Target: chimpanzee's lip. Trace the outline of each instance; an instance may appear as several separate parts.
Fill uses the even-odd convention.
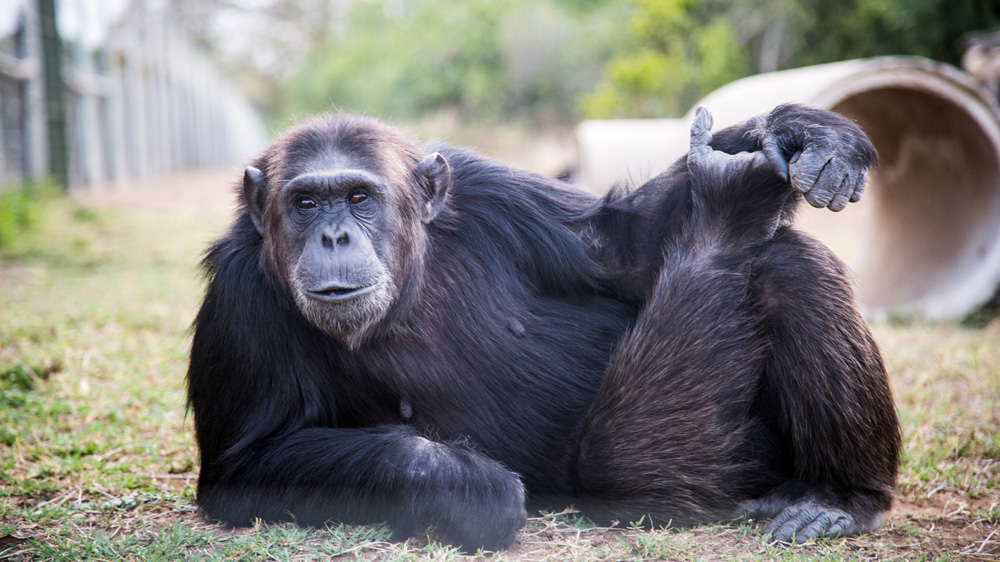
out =
[[[327,302],[341,302],[362,296],[375,290],[378,285],[352,286],[338,285],[334,284],[320,289],[308,290],[309,296],[315,299]]]

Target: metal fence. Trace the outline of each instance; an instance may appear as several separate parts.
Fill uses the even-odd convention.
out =
[[[0,188],[51,177],[65,186],[115,182],[182,169],[230,166],[249,158],[267,142],[262,121],[242,94],[172,25],[164,11],[149,7],[141,0],[120,3],[119,14],[109,14],[109,3],[74,0],[0,0]]]

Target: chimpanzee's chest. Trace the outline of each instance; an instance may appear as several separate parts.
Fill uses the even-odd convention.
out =
[[[553,471],[570,456],[578,429],[601,380],[610,355],[634,314],[628,307],[610,299],[593,296],[571,299],[533,297],[508,306],[457,310],[449,317],[441,311],[428,311],[412,325],[435,326],[436,330],[401,331],[399,336],[358,352],[358,374],[365,378],[368,395],[354,397],[354,404],[338,404],[338,411],[352,411],[360,425],[407,424],[439,440],[470,440],[481,451],[522,473]]]

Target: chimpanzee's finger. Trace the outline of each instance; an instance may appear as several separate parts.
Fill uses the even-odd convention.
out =
[[[689,157],[693,157],[697,159],[706,157],[714,151],[710,145],[712,138],[711,129],[713,122],[712,116],[708,109],[700,105],[696,111],[695,119],[691,127],[691,133]]]
[[[769,135],[762,141],[762,150],[772,168],[779,177],[784,181],[788,181],[789,175],[789,163],[785,158],[778,144],[775,136]]]

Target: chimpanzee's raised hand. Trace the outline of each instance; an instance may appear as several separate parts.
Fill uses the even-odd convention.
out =
[[[827,207],[835,212],[841,210],[850,202],[858,202],[864,190],[869,170],[877,164],[877,156],[873,145],[857,125],[839,114],[794,104],[780,105],[765,116],[758,117],[759,123],[757,132],[762,149],[775,171],[795,189],[803,194],[806,201],[816,208]]]
[[[817,127],[796,129],[801,123],[789,125],[788,114],[777,111],[767,116],[761,116],[745,124],[720,131],[715,135],[710,131],[714,120],[706,108],[698,107],[691,129],[690,146],[686,164],[692,182],[694,210],[691,220],[702,226],[714,223],[713,232],[725,233],[729,239],[753,244],[771,238],[780,226],[789,224],[799,199],[788,186],[801,193],[814,206],[840,210],[850,201],[856,201],[862,193],[869,166],[876,158],[871,143],[857,127],[845,119],[832,113],[796,106],[781,106],[786,111],[799,111],[799,117],[812,119]],[[796,130],[786,135],[794,140],[786,141],[775,131]],[[803,147],[786,159],[787,153],[797,146]]]
[[[731,192],[733,182],[752,170],[774,165],[764,152],[758,151],[730,154],[713,148],[711,144],[713,137],[711,130],[714,121],[709,109],[699,105],[690,132],[690,146],[687,162],[688,170],[692,178],[693,185],[700,191],[716,188]]]
[[[731,241],[754,244],[771,238],[779,227],[787,222],[796,202],[785,182],[776,175],[773,165],[763,151],[758,148],[736,152],[719,150],[713,146],[712,117],[707,108],[699,107],[691,127],[690,148],[686,162],[692,189],[692,211],[689,230],[706,229]],[[744,149],[753,147],[744,143]]]

